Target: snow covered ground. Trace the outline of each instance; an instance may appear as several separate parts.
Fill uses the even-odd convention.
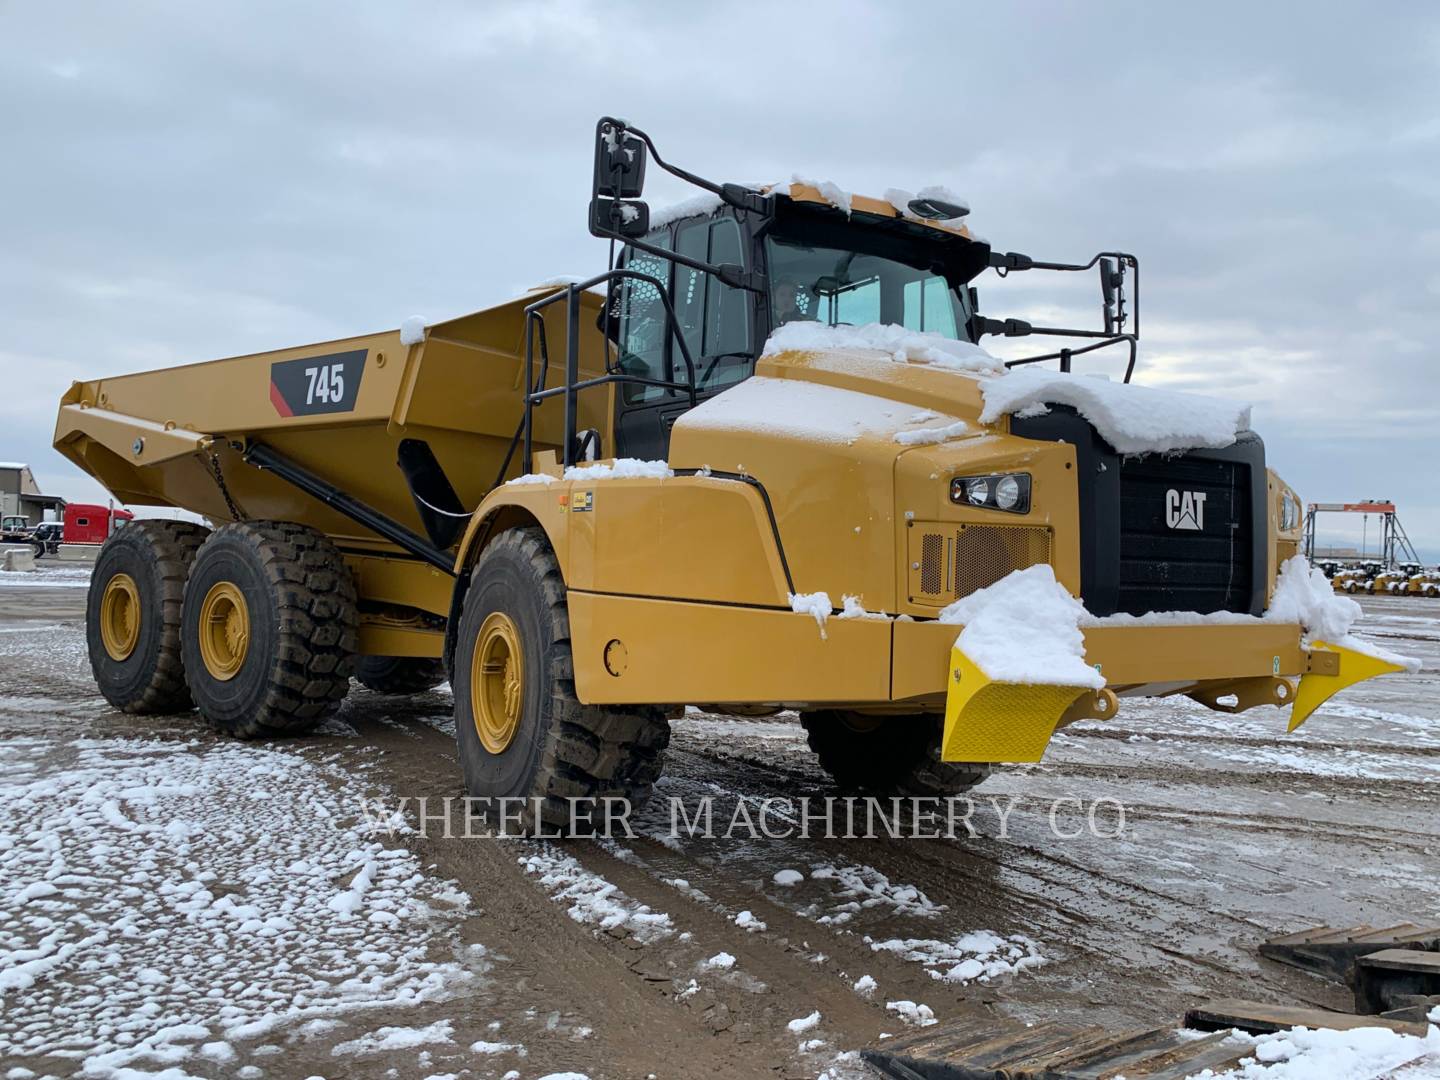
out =
[[[1041,765],[1001,770],[976,791],[975,838],[926,841],[671,837],[664,797],[714,797],[717,821],[741,805],[778,828],[795,816],[770,798],[831,794],[793,713],[755,719],[693,711],[674,723],[666,774],[633,839],[567,844],[436,838],[385,827],[458,792],[448,691],[391,699],[355,688],[338,717],[313,738],[246,744],[217,737],[193,716],[125,718],[104,705],[90,681],[81,624],[85,590],[34,577],[0,595],[0,1062],[41,1076],[160,1077],[603,1077],[868,1076],[855,1051],[933,1024],[1039,1020],[1067,1010],[1109,1027],[1175,1023],[1186,1006],[1217,996],[1344,1003],[1344,992],[1256,958],[1257,941],[1304,925],[1440,917],[1436,754],[1440,752],[1440,604],[1368,597],[1360,635],[1423,659],[1424,670],[1365,684],[1332,701],[1292,737],[1279,709],[1226,717],[1185,701],[1127,702],[1116,719],[1068,728]],[[1386,1035],[1341,1042],[1293,1032],[1259,1041],[1239,1077],[1436,1076],[1433,1045]],[[1085,825],[1098,799],[1124,804],[1125,829],[1114,837],[1057,838]],[[360,798],[412,798],[402,818],[360,813]]]
[[[0,836],[0,989],[5,994],[5,1023],[0,1028],[0,1060],[46,1055],[71,1061],[82,1075],[119,1078],[197,1060],[226,1064],[275,1035],[296,1030],[314,1033],[358,1012],[383,1012],[461,993],[481,974],[480,953],[462,955],[445,925],[465,912],[469,898],[444,881],[425,876],[409,850],[377,841],[360,821],[336,813],[339,806],[358,810],[365,789],[343,773],[261,745],[128,739],[12,737],[0,744],[0,794],[6,810]]]

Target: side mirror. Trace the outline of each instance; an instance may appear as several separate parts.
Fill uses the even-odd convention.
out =
[[[597,123],[593,188],[592,196],[616,199],[638,199],[643,191],[647,151],[645,141],[627,131],[623,123],[609,118],[603,118]]]
[[[1098,265],[1101,285],[1105,334],[1115,333],[1117,322],[1122,329],[1125,320],[1123,294],[1124,272],[1118,261],[1112,258],[1101,258]]]
[[[603,237],[618,235],[624,238],[639,238],[645,236],[650,230],[648,205],[642,201],[608,198],[597,194],[591,201],[589,228],[592,235]]]

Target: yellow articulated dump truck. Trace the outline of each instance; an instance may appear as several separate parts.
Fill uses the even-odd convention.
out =
[[[473,797],[532,799],[531,825],[569,820],[569,799],[645,796],[661,772],[670,714],[684,705],[799,710],[820,763],[845,788],[920,796],[964,792],[997,762],[1038,760],[1057,726],[1113,714],[1126,697],[1183,694],[1220,710],[1296,701],[1295,723],[1338,688],[1394,666],[1307,635],[1303,605],[1272,603],[1278,575],[1300,544],[1300,501],[1270,470],[1242,407],[1130,385],[1139,330],[1138,262],[1116,251],[1076,265],[999,252],[966,229],[967,208],[943,188],[855,197],[823,182],[754,187],[713,183],[663,161],[646,133],[609,117],[598,123],[589,231],[612,242],[610,268],[590,281],[553,284],[471,315],[353,338],[74,384],[61,401],[54,445],[125,503],[186,508],[211,526],[144,519],[114,535],[98,557],[87,612],[89,650],[100,691],[117,708],[138,713],[192,709],[238,737],[304,730],[335,710],[354,678],[376,691],[411,694],[450,679],[466,787]],[[1097,272],[1103,318],[1090,330],[984,317],[973,281],[986,272]],[[977,345],[990,335],[1053,335],[1086,344],[1002,365]],[[700,198],[655,214],[641,198],[647,162],[703,189]],[[1104,347],[1118,350],[1124,381],[1071,374],[1072,363]],[[1052,667],[1024,636],[1050,633],[1052,618],[1067,623],[1045,641],[1081,663]],[[1000,588],[1011,580],[1073,604],[1029,607]]]

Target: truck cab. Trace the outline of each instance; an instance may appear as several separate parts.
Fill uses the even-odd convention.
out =
[[[833,205],[812,185],[798,183],[765,191],[773,206],[766,214],[714,201],[676,216],[657,214],[643,240],[649,247],[713,265],[732,264],[763,278],[766,288],[756,291],[724,284],[717,276],[634,246],[625,247],[618,265],[653,277],[664,286],[694,364],[696,399],[703,401],[750,376],[767,337],[785,322],[810,322],[827,326],[888,324],[973,342],[974,295],[968,284],[989,265],[989,246],[975,240],[961,224],[907,219],[886,202],[851,195],[849,213]],[[688,384],[689,378],[676,337],[668,328],[666,306],[651,283],[629,279],[621,281],[610,299],[608,335],[617,348],[617,368],[627,374]],[[691,406],[687,392],[641,384],[623,384],[617,399],[614,455],[651,460],[666,458],[673,422]]]

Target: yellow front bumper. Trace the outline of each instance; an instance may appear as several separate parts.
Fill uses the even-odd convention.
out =
[[[952,651],[961,628],[936,622],[828,618],[823,635],[812,617],[784,610],[597,594],[571,588],[568,595],[576,691],[585,704],[678,704],[711,703],[870,710],[883,713],[947,712],[944,758],[971,761],[1038,761],[1055,730],[1070,720],[1113,712],[1114,697],[1081,690],[999,685],[975,672],[960,695],[954,672],[967,673]],[[1100,671],[1112,696],[1188,695],[1216,709],[1239,711],[1260,704],[1294,704],[1291,731],[1325,700],[1350,684],[1398,668],[1340,647],[1320,644],[1302,648],[1299,626],[1257,621],[1186,626],[1092,626],[1085,630],[1086,661]],[[607,669],[606,650],[614,640],[625,645],[626,665]]]
[[[1115,693],[1097,692],[1083,686],[992,681],[956,644],[951,650],[942,747],[943,760],[970,762],[1039,762],[1055,731],[1073,720],[1114,715]],[[1288,730],[1293,732],[1324,702],[1347,686],[1378,675],[1403,670],[1400,666],[1341,646],[1318,642],[1302,653],[1305,667],[1296,673],[1287,669],[1279,652],[1270,656],[1270,674],[1238,674],[1225,678],[1172,685],[1153,679],[1120,690],[1134,696],[1161,696],[1180,692],[1219,711],[1238,712],[1259,705],[1292,706]],[[1254,670],[1264,660],[1263,653],[1232,657],[1232,671]],[[1188,634],[1169,640],[1165,636],[1191,627],[1144,628],[1158,635],[1161,649],[1185,640]],[[1223,643],[1228,650],[1245,643],[1241,638],[1251,627],[1235,626],[1226,628],[1236,637]],[[1132,636],[1128,644],[1135,649],[1145,648],[1147,638]],[[1093,656],[1087,633],[1087,660]],[[1128,634],[1136,635],[1140,628],[1124,628]],[[1299,628],[1291,627],[1298,645]],[[1104,660],[1093,665],[1103,671]]]

